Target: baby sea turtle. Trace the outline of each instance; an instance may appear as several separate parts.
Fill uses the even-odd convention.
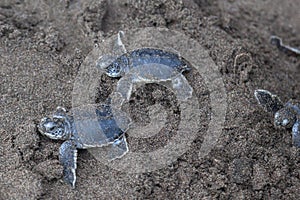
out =
[[[300,147],[300,131],[299,127],[300,123],[300,103],[299,101],[291,100],[284,104],[282,102],[277,95],[275,95],[270,92],[266,90],[258,89],[259,90],[255,90],[255,96],[259,104],[268,112],[274,114],[274,123],[276,127],[287,128],[292,128],[292,137],[294,146],[299,147]]]
[[[71,185],[74,189],[76,180],[76,169],[77,149],[84,149],[100,147],[107,147],[107,158],[111,160],[122,157],[124,155],[128,152],[128,148],[125,136],[124,134],[128,126],[124,126],[124,128],[120,128],[110,106],[106,104],[96,105],[88,105],[78,108],[73,108],[72,115],[67,114],[65,109],[59,106],[51,118],[47,117],[42,119],[38,127],[39,131],[44,135],[52,139],[65,140],[62,144],[59,151],[59,159],[64,169],[63,173],[65,181]],[[129,125],[129,118],[123,117],[122,115],[118,115],[118,120],[122,120]]]
[[[155,48],[141,48],[128,52],[127,51],[121,39],[124,35],[124,32],[119,32],[112,55],[101,56],[99,60],[97,61],[96,66],[102,70],[110,77],[124,77],[126,74],[126,78],[121,79],[118,84],[115,92],[121,94],[122,98],[128,100],[131,94],[135,89],[133,84],[140,83],[158,83],[173,88],[179,100],[184,100],[192,96],[193,89],[182,74],[183,72],[190,71],[192,68],[189,62],[182,57],[177,53]]]
[[[151,48],[141,48],[132,51],[128,53],[125,53],[112,62],[105,70],[107,75],[111,77],[121,77],[127,73],[132,69],[151,64],[157,64],[167,66],[171,69],[180,73],[191,70],[190,64],[183,58],[177,54],[159,49]],[[161,75],[166,75],[165,73]],[[168,75],[172,76],[173,74]]]

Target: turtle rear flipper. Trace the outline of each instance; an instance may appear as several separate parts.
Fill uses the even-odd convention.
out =
[[[74,188],[75,188],[76,176],[76,172],[77,164],[76,166],[77,154],[77,150],[73,140],[69,140],[67,141],[65,141],[61,146],[59,152],[59,159],[64,168],[63,173],[65,181],[69,184]]]
[[[293,145],[297,147],[300,147],[300,121],[298,120],[297,120],[292,129],[292,135],[293,133],[292,137],[293,141]]]
[[[270,92],[266,90],[260,89],[256,90],[255,90],[254,94],[259,104],[268,112],[274,113],[274,114],[279,110],[284,107],[284,106],[282,102],[277,95],[275,95]]]
[[[112,161],[113,160],[119,158],[120,158],[125,155],[128,151],[128,146],[125,135],[124,135],[119,138],[120,139],[115,140],[113,144],[109,146],[111,146],[110,152],[109,150],[108,153],[108,160]]]
[[[125,136],[121,136],[121,137],[113,142],[113,143],[106,146],[104,146],[100,148],[93,148],[89,149],[89,153],[90,151],[94,157],[98,160],[107,161],[112,161],[118,158],[120,158],[124,156],[128,151],[128,144],[127,144]]]

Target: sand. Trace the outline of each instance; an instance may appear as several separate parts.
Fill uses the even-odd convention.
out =
[[[213,1],[192,0],[178,1],[147,1],[127,0],[99,1],[87,0],[68,1],[0,0],[0,160],[0,199],[299,199],[300,178],[299,149],[292,146],[291,130],[283,130],[274,128],[271,115],[263,111],[258,105],[253,94],[254,90],[260,88],[269,90],[279,95],[283,101],[300,98],[299,82],[300,78],[299,57],[284,54],[269,43],[269,36],[274,35],[280,36],[285,43],[295,47],[300,46],[299,33],[300,3],[294,0],[282,1],[244,1],[240,0],[230,1],[217,0]],[[162,27],[177,31],[196,41],[206,50],[216,66],[224,84],[227,105],[226,116],[222,131],[208,155],[198,157],[212,116],[209,98],[212,94],[204,82],[202,75],[193,71],[185,76],[193,87],[203,112],[197,137],[192,140],[188,149],[174,161],[157,170],[141,173],[129,173],[125,170],[117,170],[99,161],[87,150],[79,150],[76,189],[71,189],[62,179],[62,167],[59,163],[58,152],[61,142],[49,139],[38,132],[37,125],[42,117],[50,115],[58,105],[71,110],[74,83],[86,58],[95,47],[121,30],[142,29],[146,27]],[[150,152],[163,147],[176,135],[180,120],[180,108],[173,93],[158,85],[152,84],[142,87],[132,95],[126,109],[138,124],[147,125],[150,120],[147,108],[155,104],[163,105],[168,115],[167,122],[158,135],[145,139],[137,138],[127,135],[129,145],[131,152]],[[112,92],[118,80],[102,76],[97,101],[101,101]]]

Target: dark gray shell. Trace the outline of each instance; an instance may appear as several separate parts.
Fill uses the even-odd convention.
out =
[[[72,110],[74,118],[74,127],[75,131],[74,136],[77,141],[78,148],[88,148],[105,146],[112,143],[123,135],[129,127],[131,120],[126,114],[121,111],[116,109],[112,109],[110,105],[104,104],[92,104],[74,108]]]
[[[174,69],[178,71],[179,72],[187,71],[191,70],[190,64],[183,58],[177,54],[170,52],[158,49],[148,48],[143,48],[132,51],[127,57],[132,68],[142,65],[146,65],[152,63],[169,66],[169,67]]]

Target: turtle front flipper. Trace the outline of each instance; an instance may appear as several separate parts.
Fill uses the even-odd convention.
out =
[[[284,107],[283,103],[282,102],[277,95],[275,95],[270,92],[266,90],[260,89],[256,90],[255,90],[254,94],[256,99],[257,99],[258,103],[268,112],[270,112],[274,114],[279,110]]]
[[[127,51],[124,44],[123,43],[122,38],[126,37],[125,36],[125,33],[123,31],[119,31],[118,34],[117,38],[114,45],[113,46],[113,53],[119,55],[126,53]]]
[[[292,131],[293,136],[292,134],[292,137],[293,141],[293,145],[297,147],[300,147],[300,123],[299,118],[293,126]]]
[[[113,43],[111,48],[111,52],[110,53],[105,55],[101,55],[97,61],[96,62],[96,67],[100,70],[104,70],[120,56],[126,53],[127,51],[124,44],[123,45],[122,37],[123,39],[125,35],[123,31],[119,31],[119,32],[116,39]]]
[[[77,151],[76,146],[72,140],[67,140],[69,141],[65,141],[61,146],[59,152],[59,158],[60,162],[63,166],[64,167],[63,174],[65,181],[69,184],[74,188],[75,188],[76,176],[76,172],[77,164],[76,166],[77,155]]]
[[[296,55],[300,55],[300,49],[295,48],[287,45],[285,45],[282,43],[282,39],[279,37],[275,36],[271,36],[270,41],[271,44],[276,46],[280,51],[290,54]]]

